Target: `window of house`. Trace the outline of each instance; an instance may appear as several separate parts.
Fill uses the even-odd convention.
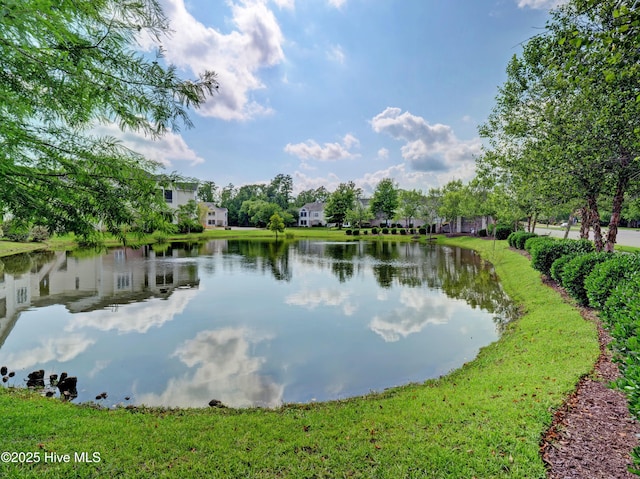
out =
[[[28,296],[27,288],[25,287],[21,287],[17,289],[16,294],[16,300],[17,304],[23,304],[27,302]]]
[[[129,289],[130,287],[130,282],[131,278],[129,273],[123,273],[117,275],[117,290],[122,290]]]
[[[300,217],[307,217],[307,212],[304,210],[303,209],[300,213]]]
[[[164,190],[164,197],[166,202],[168,203],[172,203],[173,201],[173,191],[171,190]]]
[[[317,217],[315,218],[319,217],[319,213],[318,212],[314,212],[314,217]]]

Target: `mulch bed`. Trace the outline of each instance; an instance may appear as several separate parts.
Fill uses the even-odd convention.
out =
[[[603,328],[595,310],[588,308],[580,308],[582,317],[597,324],[600,347],[600,355],[592,373],[580,381],[575,392],[570,396],[561,409],[555,413],[552,425],[540,443],[541,456],[547,467],[549,479],[630,479],[639,477],[628,471],[632,464],[631,451],[639,445],[640,425],[629,413],[626,398],[622,392],[610,387],[609,383],[619,377],[619,370],[617,364],[613,363],[608,346],[611,338],[607,331]],[[553,281],[543,277],[545,283],[556,290],[568,301],[572,301],[563,290]]]

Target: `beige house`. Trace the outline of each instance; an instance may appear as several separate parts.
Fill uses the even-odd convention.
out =
[[[202,205],[204,212],[201,217],[201,222],[205,228],[226,227],[228,226],[228,208],[221,208],[212,203],[206,202],[201,202],[200,205]]]

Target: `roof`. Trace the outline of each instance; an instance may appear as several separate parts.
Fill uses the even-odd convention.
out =
[[[312,203],[308,203],[304,205],[303,205],[301,209],[304,209],[308,211],[320,211],[324,210],[324,203],[320,202],[314,202]]]

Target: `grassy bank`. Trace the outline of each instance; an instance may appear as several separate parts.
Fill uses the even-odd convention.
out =
[[[573,389],[579,377],[589,372],[598,354],[595,326],[586,322],[553,291],[543,286],[526,258],[508,250],[505,243],[466,238],[456,238],[447,242],[475,249],[494,264],[506,291],[522,305],[525,314],[510,326],[499,341],[483,349],[477,359],[446,377],[343,401],[304,405],[288,405],[276,410],[189,409],[185,410],[101,410],[70,405],[21,391],[0,390],[0,450],[39,454],[39,462],[30,464],[0,463],[1,477],[65,478],[113,477],[314,478],[395,478],[543,478],[546,472],[538,453],[540,437],[550,423],[553,411]],[[98,462],[77,462],[73,454],[85,452]],[[70,462],[52,462],[64,458],[68,453]]]

